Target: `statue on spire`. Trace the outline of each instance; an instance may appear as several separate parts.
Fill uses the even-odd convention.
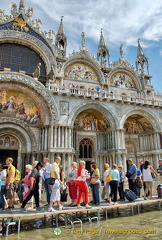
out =
[[[13,17],[17,16],[17,5],[16,4],[12,2],[9,7],[11,7],[11,13]]]
[[[81,46],[81,50],[85,50],[85,45],[86,41],[85,34],[86,33],[82,32],[81,37],[82,37]]]
[[[25,0],[20,0],[19,9],[19,11],[23,11],[24,13],[25,9]]]
[[[120,47],[120,60],[124,60],[124,53],[123,48],[123,44],[121,44]]]

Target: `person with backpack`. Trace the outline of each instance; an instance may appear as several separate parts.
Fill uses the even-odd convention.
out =
[[[21,173],[15,166],[15,173],[13,185],[14,187],[14,200],[13,201],[15,202],[17,191],[18,193],[18,185],[21,179]]]
[[[6,181],[6,198],[9,199],[9,204],[8,208],[11,209],[15,208],[14,207],[14,179],[16,170],[14,166],[12,165],[13,161],[13,158],[9,157],[6,160],[6,164],[8,167]]]

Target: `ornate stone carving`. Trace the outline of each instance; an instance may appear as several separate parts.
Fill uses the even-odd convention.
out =
[[[69,102],[64,101],[60,101],[60,115],[68,115],[69,111]]]

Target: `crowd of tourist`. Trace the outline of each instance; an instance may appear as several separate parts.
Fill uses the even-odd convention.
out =
[[[125,173],[122,165],[118,165],[114,164],[110,167],[108,163],[104,163],[104,172],[102,177],[99,168],[93,160],[90,165],[90,173],[86,168],[86,161],[81,160],[78,167],[77,162],[72,162],[69,172],[66,177],[61,164],[61,159],[58,155],[52,165],[48,157],[43,157],[43,163],[36,161],[34,161],[32,165],[28,164],[25,167],[26,174],[24,178],[19,180],[19,182],[15,182],[16,176],[16,169],[13,165],[13,159],[9,157],[6,160],[6,165],[0,164],[0,209],[4,210],[8,208],[13,209],[14,207],[16,195],[18,196],[20,204],[20,211],[33,210],[33,200],[35,200],[35,206],[38,211],[42,211],[42,191],[45,190],[46,200],[46,204],[43,206],[48,206],[48,211],[52,212],[56,211],[54,204],[57,203],[58,209],[61,210],[65,209],[64,204],[67,200],[68,193],[71,200],[70,206],[80,208],[84,207],[87,209],[92,208],[93,205],[100,205],[101,201],[101,197],[108,204],[116,205],[120,201],[124,201],[126,197],[124,187],[124,180],[128,180],[129,189],[136,194],[137,198],[140,197],[140,191],[143,186],[144,190],[144,196],[143,194],[144,201],[149,196],[153,199],[153,178],[156,176],[160,176],[160,180],[162,185],[162,161],[160,158],[157,171],[151,166],[149,161],[140,161],[140,167],[139,168],[133,163],[132,159],[128,159],[127,163],[128,165],[127,172]],[[92,194],[92,199],[89,199],[89,194],[90,190]],[[100,189],[102,189],[102,194],[100,190]]]

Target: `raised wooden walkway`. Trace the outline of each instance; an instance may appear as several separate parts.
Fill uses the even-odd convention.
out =
[[[32,211],[22,212],[18,208],[13,210],[7,210],[3,212],[0,213],[0,220],[2,223],[3,230],[5,231],[6,235],[8,235],[9,227],[13,225],[17,225],[18,231],[19,232],[20,232],[20,228],[21,222],[27,218],[30,219],[42,218],[44,219],[44,223],[46,222],[46,218],[51,216],[52,224],[53,222],[57,228],[59,225],[59,216],[63,216],[62,218],[66,226],[70,223],[72,228],[74,228],[74,224],[76,223],[80,223],[82,229],[82,221],[81,214],[82,214],[86,215],[86,219],[90,222],[95,219],[100,222],[101,216],[104,212],[104,218],[107,220],[109,216],[109,212],[112,211],[116,210],[117,213],[116,216],[120,216],[120,210],[122,209],[126,211],[124,214],[126,215],[130,215],[139,214],[144,211],[143,210],[143,209],[147,204],[147,208],[145,208],[145,213],[147,210],[149,205],[152,207],[148,210],[150,211],[151,208],[152,211],[157,210],[161,210],[162,206],[162,199],[157,199],[159,198],[148,200],[144,200],[141,198],[142,199],[138,199],[134,202],[130,202],[126,201],[124,202],[120,202],[116,205],[108,204],[101,202],[102,203],[98,206],[93,206],[93,204],[91,209],[87,209],[84,207],[79,209],[75,207],[65,206],[67,208],[64,210],[58,210],[54,212],[49,212],[48,213],[47,208],[40,212],[36,211]]]

